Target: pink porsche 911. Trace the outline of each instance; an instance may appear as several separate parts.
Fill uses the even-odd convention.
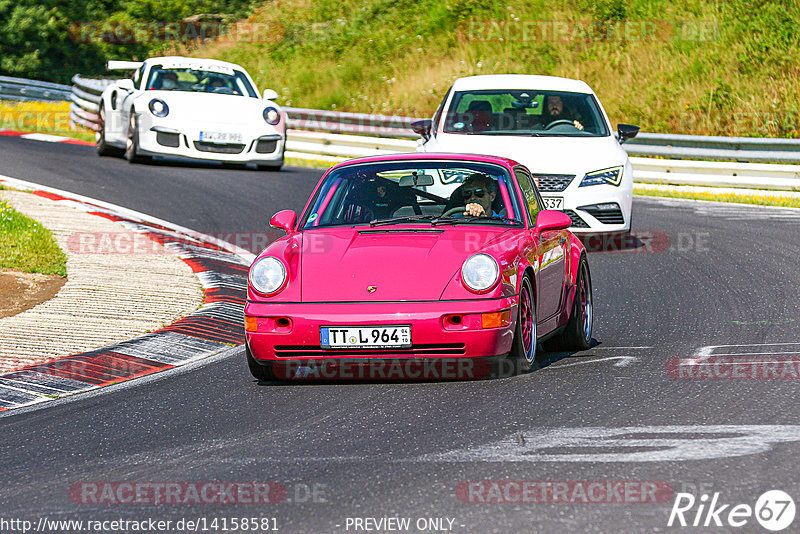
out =
[[[480,362],[511,364],[515,372],[531,369],[540,341],[547,349],[582,350],[590,346],[593,320],[591,276],[583,244],[568,230],[572,220],[562,212],[546,210],[529,170],[511,159],[459,154],[406,154],[349,160],[326,171],[299,217],[291,209],[276,213],[269,224],[288,233],[265,248],[250,267],[245,320],[247,361],[253,377],[266,381],[317,376],[321,378],[479,378]]]

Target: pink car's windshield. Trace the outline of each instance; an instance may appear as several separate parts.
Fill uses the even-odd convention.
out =
[[[342,167],[330,173],[316,194],[310,208],[303,215],[302,228],[364,224],[399,224],[414,222],[521,225],[523,220],[511,178],[505,169],[497,165],[458,161],[398,161],[359,164]]]

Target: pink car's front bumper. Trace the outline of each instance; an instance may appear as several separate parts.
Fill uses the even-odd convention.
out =
[[[478,358],[496,356],[508,353],[511,349],[516,321],[518,296],[508,298],[454,301],[371,303],[264,303],[248,302],[245,308],[245,315],[250,323],[248,330],[257,325],[258,330],[246,332],[247,344],[253,357],[263,363],[290,360],[360,359],[367,363],[372,359],[393,360],[412,358]],[[382,325],[411,325],[412,348],[386,349],[321,349],[320,326],[378,326]],[[483,323],[482,317],[501,312],[504,319],[499,327]],[[456,314],[461,324],[455,324],[449,319]]]

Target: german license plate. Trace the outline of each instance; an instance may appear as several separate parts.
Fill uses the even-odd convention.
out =
[[[563,197],[542,197],[544,203],[545,209],[552,210],[563,210],[564,205],[564,201]]]
[[[320,327],[321,348],[406,348],[411,347],[411,326],[390,325],[392,326],[374,326],[354,327],[340,326]]]
[[[242,134],[238,133],[222,132],[200,131],[200,141],[203,142],[228,143],[242,143]]]

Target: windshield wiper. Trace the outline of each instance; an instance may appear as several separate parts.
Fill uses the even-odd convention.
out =
[[[436,226],[446,224],[454,224],[467,223],[481,221],[501,222],[513,224],[515,226],[520,226],[522,225],[521,221],[506,217],[496,216],[492,217],[480,216],[466,216],[464,217],[446,217],[444,218],[440,217],[431,222],[432,226]]]
[[[374,219],[369,223],[371,227],[392,224],[400,222],[409,222],[420,221],[433,220],[439,217],[438,216],[432,215],[416,215],[412,216],[406,216],[383,219]]]

